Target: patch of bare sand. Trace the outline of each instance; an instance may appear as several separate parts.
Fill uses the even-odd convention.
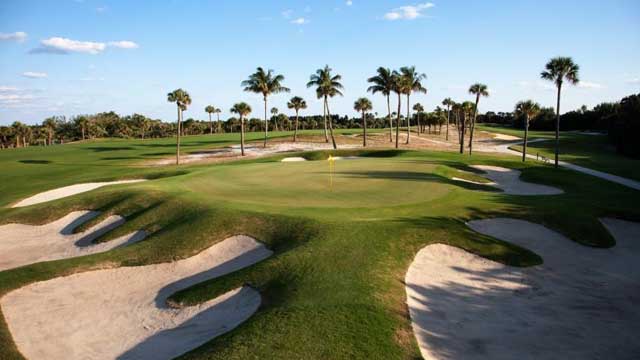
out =
[[[74,195],[90,191],[102,187],[111,185],[135,183],[145,181],[145,179],[136,179],[134,180],[126,180],[107,182],[100,182],[77,184],[59,188],[43,192],[22,200],[12,206],[13,207],[23,207],[55,200]]]
[[[69,258],[104,252],[119,247],[129,245],[144,239],[147,234],[143,231],[137,231],[107,242],[94,244],[93,240],[124,223],[125,219],[117,215],[111,216],[89,229],[81,233],[72,233],[75,228],[99,215],[99,212],[91,211],[75,211],[51,223],[39,226],[19,224],[9,224],[0,226],[0,271],[39,262]]]
[[[485,172],[485,177],[493,181],[492,183],[486,184],[502,189],[506,194],[517,195],[555,195],[564,193],[564,190],[545,185],[531,183],[523,181],[520,178],[521,172],[517,170],[495,166],[477,165],[470,166]],[[454,180],[469,182],[472,181],[454,178]]]
[[[233,272],[269,257],[273,253],[260,243],[247,236],[233,236],[189,258],[170,263],[92,271],[35,283],[11,292],[0,299],[0,304],[9,329],[20,352],[28,359],[171,359],[193,349],[218,336],[231,330],[249,318],[258,308],[261,302],[260,293],[247,286],[230,291],[217,298],[198,305],[178,309],[167,307],[166,298],[179,290]]]
[[[640,352],[640,344],[636,339],[640,329],[640,312],[636,311],[640,298],[640,223],[609,219],[601,219],[616,240],[618,245],[609,249],[599,249],[582,246],[543,226],[520,220],[499,218],[473,221],[468,224],[473,230],[532,250],[543,258],[544,264],[528,268],[509,267],[483,258],[454,247],[441,244],[429,245],[418,252],[406,275],[406,292],[413,328],[424,359],[635,359]]]

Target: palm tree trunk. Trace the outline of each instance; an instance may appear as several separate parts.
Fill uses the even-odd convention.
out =
[[[464,146],[465,126],[465,114],[464,116],[463,114],[462,119],[460,122],[460,154],[463,154],[464,152]]]
[[[398,107],[396,125],[396,138],[395,147],[396,149],[399,148],[399,130],[400,122],[401,102],[401,95],[398,91]]]
[[[84,142],[85,138],[85,130],[83,125],[81,128],[81,133],[82,139]]]
[[[362,116],[363,114],[363,147],[366,147],[367,145],[367,130],[366,115],[364,111],[363,110]]]
[[[474,113],[470,130],[469,152],[470,156],[472,153],[473,138],[475,126],[478,109],[478,106],[480,94],[476,94],[476,99]]]
[[[389,132],[390,138],[390,142],[393,142],[393,126],[391,114],[390,105],[390,95],[387,95],[387,99],[388,115],[389,126],[390,134]]]
[[[324,126],[324,130],[325,142],[329,143],[329,140],[327,132],[327,122],[326,109],[326,105],[324,105],[323,106],[323,114]],[[325,104],[326,104],[326,97],[325,99]]]
[[[411,95],[407,94],[407,135],[406,144],[409,144],[410,142],[410,133],[411,129],[410,120],[410,96]]]
[[[293,141],[296,142],[297,142],[297,137],[299,121],[299,111],[300,110],[296,109],[296,115],[295,126],[294,137]]]
[[[209,113],[210,130],[210,134],[213,134],[213,125],[211,115],[211,113]]]
[[[240,116],[241,128],[241,156],[245,156],[244,147],[244,121],[242,115]]]
[[[559,139],[560,117],[560,110],[561,88],[561,82],[557,87],[557,105],[556,112],[557,110],[556,119],[555,144],[555,168],[558,168],[559,164]]]
[[[447,109],[447,117],[446,134],[446,141],[450,140],[449,139],[449,131],[450,113],[450,108],[448,104]]]
[[[525,130],[523,146],[522,161],[525,162],[527,149],[528,130],[529,126],[529,115],[527,114],[525,122]]]
[[[177,106],[178,115],[177,124],[177,128],[176,137],[177,135],[176,144],[176,165],[180,165],[180,146],[181,126],[181,115],[182,115],[179,103]]]
[[[264,109],[265,127],[265,134],[264,143],[263,147],[266,148],[268,133],[268,127],[267,108],[267,98],[265,95],[264,100]]]
[[[328,104],[328,100],[326,96],[325,97],[325,102],[326,112],[329,118],[328,122],[330,134],[334,150],[337,150],[337,146],[335,140],[335,138],[333,132],[332,122],[329,108]]]
[[[217,121],[218,129],[218,133],[221,133],[221,129],[220,118],[219,113],[217,113]]]

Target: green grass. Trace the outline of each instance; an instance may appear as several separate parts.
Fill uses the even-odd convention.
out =
[[[609,142],[607,136],[598,136],[567,132],[562,132],[560,138],[560,160],[593,169],[640,181],[640,160],[627,157],[617,154],[614,147]],[[555,132],[530,131],[530,139],[550,139],[548,141],[529,143],[528,148],[528,153],[541,155],[553,160],[555,156]],[[519,130],[492,126],[478,126],[481,130],[523,137],[523,132]],[[510,146],[511,149],[522,152],[522,146]]]
[[[156,177],[154,181],[104,188],[49,203],[18,209],[0,208],[0,222],[45,223],[78,209],[95,209],[124,216],[129,220],[121,227],[104,235],[102,242],[136,229],[146,229],[151,235],[139,244],[104,253],[79,258],[40,263],[0,273],[0,295],[30,283],[82,271],[107,267],[143,265],[188,257],[229,236],[241,233],[256,237],[275,252],[272,257],[249,268],[188,288],[171,296],[170,305],[181,306],[199,303],[240,285],[249,284],[259,290],[263,298],[261,309],[244,324],[184,356],[188,359],[301,358],[309,359],[348,358],[412,359],[419,357],[405,305],[404,274],[417,251],[429,243],[450,244],[515,267],[538,264],[543,260],[529,251],[470,231],[463,222],[473,219],[497,216],[517,217],[546,225],[587,246],[608,247],[614,242],[597,217],[612,216],[640,221],[639,192],[592,177],[531,162],[522,165],[514,156],[472,156],[428,151],[365,151],[317,152],[304,154],[315,162],[281,163],[278,157],[212,165],[155,168],[133,166],[143,158],[163,156],[149,153],[172,152],[172,140],[109,141],[0,152],[1,178],[0,204],[8,204],[43,190],[79,182],[130,177]],[[565,195],[530,197],[506,195],[490,187],[451,181],[451,177],[482,178],[468,165],[487,164],[521,169],[525,180],[561,187]],[[231,135],[185,138],[187,150],[226,145],[235,140]],[[0,326],[0,359],[20,358],[3,320]],[[361,155],[364,159],[337,161],[332,176],[325,160],[329,153]],[[26,159],[51,162],[39,164],[19,162]]]

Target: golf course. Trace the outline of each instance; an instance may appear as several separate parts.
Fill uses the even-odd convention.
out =
[[[69,358],[84,358],[91,347],[71,334],[66,324],[76,315],[86,336],[106,335],[99,342],[117,350],[125,329],[103,329],[105,319],[138,308],[118,309],[124,305],[105,298],[96,304],[98,312],[76,312],[84,296],[100,296],[114,279],[105,272],[131,268],[132,273],[113,285],[118,290],[149,266],[190,260],[241,235],[257,240],[269,253],[225,272],[205,275],[215,262],[200,267],[202,276],[163,293],[163,307],[177,312],[194,308],[242,288],[256,291],[258,303],[229,330],[214,332],[171,354],[197,359],[289,358],[412,358],[420,356],[418,342],[438,354],[445,353],[449,339],[440,334],[437,341],[414,337],[404,277],[419,251],[438,244],[453,247],[506,268],[523,269],[541,267],[547,259],[535,250],[536,231],[529,233],[535,243],[515,243],[476,231],[468,222],[507,218],[534,224],[561,237],[557,246],[573,246],[589,254],[616,247],[616,240],[601,219],[640,221],[639,191],[598,178],[536,161],[522,163],[518,157],[505,154],[478,153],[471,157],[453,152],[426,150],[356,149],[282,153],[219,163],[197,162],[178,167],[150,165],[155,159],[170,156],[171,139],[119,140],[104,139],[49,147],[30,147],[0,152],[2,168],[1,223],[40,226],[40,240],[47,225],[75,212],[89,211],[95,215],[67,227],[68,236],[86,234],[114,215],[123,220],[89,239],[91,244],[106,244],[141,230],[145,238],[96,253],[22,264],[0,272],[0,295],[4,320],[0,329],[2,358],[38,357],[44,354],[64,354]],[[49,201],[14,207],[20,200],[53,189],[79,184],[137,179],[142,181],[108,185]],[[238,133],[183,137],[183,149],[186,153],[225,148],[237,143]],[[483,168],[520,172],[510,180],[517,189],[552,189],[551,193],[516,195],[498,187],[505,177],[492,179]],[[139,335],[140,343],[113,356],[134,359],[148,348],[158,349],[151,338]],[[515,294],[511,292],[494,293],[486,289],[489,300],[484,313]],[[108,277],[84,282],[85,294],[64,281],[103,274]],[[602,337],[628,352],[634,350],[624,337]],[[430,291],[431,301],[453,301],[453,294]],[[56,287],[55,300],[33,286],[49,284]],[[19,233],[2,225],[3,241]],[[303,134],[322,143],[319,132]],[[300,157],[306,161],[282,162],[285,157]],[[347,131],[337,139],[347,142],[353,132]],[[272,133],[275,142],[291,133]],[[585,316],[585,312],[575,308],[571,316]],[[38,337],[31,333],[34,323],[38,321]],[[456,311],[468,313],[463,301]],[[257,139],[262,135],[249,132],[248,139]],[[637,290],[637,277],[633,286],[627,293]],[[21,318],[34,311],[26,323]],[[343,158],[329,163],[329,156]],[[483,295],[477,287],[473,296]],[[606,285],[618,288],[617,281]],[[150,274],[141,281],[152,281]]]

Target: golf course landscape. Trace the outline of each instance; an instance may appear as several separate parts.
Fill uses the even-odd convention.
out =
[[[404,287],[404,275],[419,250],[431,244],[445,244],[511,267],[535,267],[545,263],[541,256],[527,248],[473,231],[466,223],[473,220],[496,218],[520,219],[549,228],[592,252],[615,246],[614,238],[599,219],[606,217],[640,222],[639,191],[588,175],[533,161],[523,163],[514,155],[481,153],[471,157],[453,152],[391,149],[321,151],[283,154],[219,163],[197,163],[178,167],[147,165],[150,160],[164,156],[171,140],[98,140],[45,148],[33,147],[0,152],[0,162],[3,167],[1,223],[48,224],[74,211],[92,210],[99,214],[72,230],[79,233],[116,214],[127,220],[122,225],[100,234],[93,242],[103,244],[142,228],[147,238],[136,243],[94,255],[36,263],[0,272],[0,295],[27,285],[81,273],[170,262],[191,257],[234,235],[246,235],[258,240],[274,253],[267,259],[230,273],[167,294],[166,304],[175,309],[187,308],[210,300],[244,285],[259,292],[262,301],[256,312],[232,331],[207,341],[184,356],[196,359],[296,358],[304,354],[304,358],[411,358],[419,355],[411,324]],[[487,165],[521,171],[521,181],[560,189],[561,194],[533,196],[511,195],[493,186],[476,165]],[[102,187],[85,193],[23,207],[10,207],[19,200],[50,189],[76,184],[123,179],[144,179],[148,181]],[[209,150],[234,145],[238,134],[191,136],[183,139],[184,151]],[[0,331],[2,358],[21,358],[7,323],[6,316]],[[308,161],[282,162],[282,158],[299,155]],[[346,156],[330,167],[328,156]],[[290,133],[274,133],[275,140]],[[74,298],[72,289],[63,296]],[[109,314],[108,301],[102,315]],[[250,132],[249,139],[261,136]]]
[[[361,360],[635,360],[640,359],[640,111],[640,1],[520,1],[294,0],[253,1],[0,0],[0,360]]]

